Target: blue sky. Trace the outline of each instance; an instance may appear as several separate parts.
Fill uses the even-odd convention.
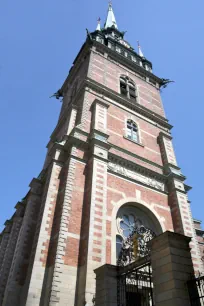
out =
[[[3,227],[3,223],[13,214],[15,204],[27,194],[29,182],[40,173],[44,158],[49,137],[56,124],[61,104],[57,100],[48,98],[52,93],[59,89],[67,75],[73,61],[86,37],[85,29],[94,30],[99,16],[104,21],[107,11],[108,1],[104,0],[65,0],[38,0],[32,1],[21,0],[17,1],[0,1],[0,129],[2,133],[0,154],[1,164],[1,198],[0,231]],[[134,0],[113,0],[113,6],[117,21],[120,30],[127,30],[126,38],[136,49],[136,43],[139,38],[144,55],[153,63],[154,74],[176,81],[163,91],[162,96],[167,116],[174,128],[172,132],[174,139],[174,145],[179,166],[188,178],[186,182],[194,188],[188,195],[192,203],[192,210],[195,218],[204,220],[203,191],[202,174],[204,170],[203,161],[203,130],[204,94],[203,76],[204,66],[203,56],[204,52],[204,20],[203,16],[204,6],[203,0],[192,1],[188,0],[159,0],[155,1],[149,0],[140,1]]]

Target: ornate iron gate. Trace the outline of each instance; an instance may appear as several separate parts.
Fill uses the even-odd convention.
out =
[[[139,266],[135,267],[135,263],[129,265],[125,267],[119,267],[118,272],[118,278],[117,299],[117,306],[154,306],[153,291],[152,275],[152,271],[150,262],[146,262],[146,263]]]
[[[191,306],[204,306],[204,276],[199,276],[201,277],[195,278],[187,282],[188,289],[191,303]]]

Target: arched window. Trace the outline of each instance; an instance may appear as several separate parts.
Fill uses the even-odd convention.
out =
[[[120,91],[121,95],[122,95],[130,99],[135,101],[137,97],[136,91],[136,87],[133,81],[127,77],[125,76],[121,76],[120,79]]]
[[[140,249],[137,250],[141,252],[140,253],[141,257],[143,253],[142,245],[144,246],[147,244],[149,235],[151,231],[157,235],[161,232],[161,229],[152,217],[144,211],[139,208],[132,205],[126,205],[122,207],[121,208],[118,213],[116,219],[116,259],[118,259],[120,255],[121,250],[124,245],[124,243],[131,234],[137,229],[141,231],[140,242]]]
[[[133,141],[138,142],[139,142],[138,127],[136,123],[132,120],[128,119],[130,120],[127,120],[127,138]]]

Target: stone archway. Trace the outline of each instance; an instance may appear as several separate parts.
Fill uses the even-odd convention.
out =
[[[134,198],[127,198],[118,202],[115,206],[112,213],[112,224],[111,233],[112,237],[111,250],[111,263],[116,265],[117,250],[116,245],[116,239],[121,236],[121,241],[127,236],[128,232],[128,227],[121,228],[121,219],[127,218],[125,223],[129,222],[131,228],[131,222],[138,222],[138,224],[143,225],[153,230],[157,236],[166,230],[161,218],[158,215],[151,207],[144,202]],[[127,220],[128,217],[131,220]]]

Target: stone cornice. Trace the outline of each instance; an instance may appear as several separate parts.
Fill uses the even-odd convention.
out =
[[[36,185],[37,184],[38,186],[38,184],[42,185],[42,181],[38,178],[33,178],[29,185],[29,187],[32,187]]]
[[[193,222],[195,222],[201,224],[202,222],[203,221],[193,218]]]
[[[26,205],[25,201],[21,202],[23,201],[21,201],[17,202],[17,204],[15,205],[15,209],[17,209],[21,207],[25,207]]]
[[[91,107],[91,109],[95,107],[96,104],[99,104],[107,108],[111,107],[110,106],[110,103],[108,103],[102,100],[96,98],[92,104]]]
[[[182,182],[184,182],[186,179],[186,177],[182,175],[181,175],[171,172],[172,173],[168,173],[170,174],[166,176],[170,182],[171,181],[174,179],[176,179]]]
[[[77,71],[84,59],[87,54],[90,54],[91,50],[93,53],[92,47],[94,46],[96,47],[103,52],[105,52],[110,55],[115,60],[123,65],[125,64],[128,68],[134,72],[138,73],[142,78],[147,78],[159,84],[163,81],[162,80],[150,72],[141,67],[133,62],[121,56],[106,46],[95,41],[86,40],[82,46],[75,59],[69,71],[69,73],[62,86],[61,87],[61,91],[64,92],[67,90],[67,84],[72,82],[72,81],[77,73]],[[151,85],[155,87],[155,85],[151,83],[148,83]]]
[[[192,188],[192,187],[188,185],[184,184],[185,191],[187,192],[193,189]]]
[[[151,120],[159,125],[164,128],[168,130],[170,130],[173,126],[168,123],[168,120],[154,112],[150,110],[138,103],[137,102],[133,103],[130,99],[126,98],[123,98],[120,94],[101,84],[100,84],[94,80],[89,78],[88,77],[85,81],[86,85],[91,89],[92,89],[101,94],[115,101],[116,101],[130,109],[135,111],[135,112],[139,113],[145,117],[150,119]],[[112,104],[111,101],[107,101],[111,104]]]
[[[163,166],[162,166],[151,161],[133,153],[125,149],[110,143],[112,147],[113,148],[126,154],[136,158],[150,165],[152,165],[158,168],[163,170],[164,169]]]
[[[70,135],[66,138],[67,140],[64,146],[64,150],[67,152],[70,152],[71,148],[71,146],[69,145],[75,146],[79,148],[88,149],[88,142],[85,141],[80,139],[81,138],[78,138],[74,135]]]
[[[107,46],[96,41],[94,41],[92,46],[96,46],[98,50],[102,50],[101,51],[106,53],[109,55],[119,63],[127,67],[131,70],[137,73],[143,77],[146,78],[148,78],[154,82],[160,84],[162,83],[162,79],[158,77],[149,71],[145,70],[144,68],[133,62],[129,60],[123,56],[111,49],[107,47]],[[152,84],[150,84],[153,86],[156,86]]]
[[[152,186],[148,184],[141,182],[140,180],[134,179],[119,173],[117,173],[109,169],[108,168],[108,172],[118,176],[119,177],[123,178],[124,179],[128,180],[132,182],[134,182],[145,187],[149,188],[158,192],[160,192],[166,195],[168,195],[168,192],[167,192],[163,190],[159,190],[159,189]]]
[[[136,163],[123,158],[115,154],[109,152],[109,156],[108,160],[111,162],[115,162],[119,164],[119,165],[123,165],[125,167],[130,170],[134,170],[141,174],[146,175],[150,177],[158,180],[164,183],[166,182],[166,176],[150,169],[140,165]]]
[[[60,91],[64,92],[66,91],[67,83],[69,82],[71,83],[76,74],[78,69],[83,61],[84,61],[84,57],[91,52],[92,45],[93,46],[94,46],[99,50],[109,55],[119,63],[126,66],[127,68],[141,76],[143,78],[148,79],[150,80],[149,84],[155,87],[155,85],[151,83],[151,79],[154,83],[162,84],[162,79],[158,77],[151,72],[138,65],[117,53],[106,46],[94,40],[95,41],[86,40],[79,51],[74,61],[72,66],[69,71],[69,73],[63,84]]]
[[[101,131],[96,129],[92,129],[91,134],[90,132],[90,136],[91,140],[93,138],[97,138],[98,137],[94,137],[97,135],[104,139],[106,141],[107,141],[110,135]]]
[[[106,150],[110,150],[111,146],[109,143],[102,141],[96,138],[92,138],[90,144],[90,145],[92,149],[94,145],[95,147],[95,145],[103,148]]]
[[[170,140],[174,139],[172,137],[172,136],[161,131],[159,134],[158,139],[159,142],[162,138],[163,137],[168,138]]]

